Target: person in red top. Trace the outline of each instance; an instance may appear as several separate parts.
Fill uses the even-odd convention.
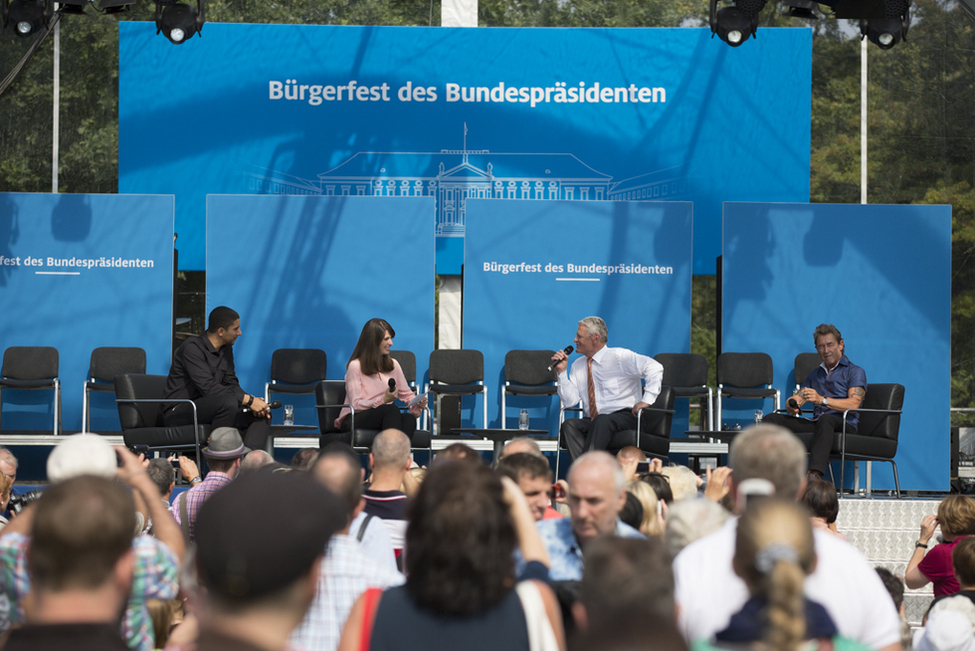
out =
[[[953,495],[942,500],[938,507],[937,514],[925,516],[920,523],[920,536],[905,571],[905,583],[909,589],[918,589],[932,582],[935,598],[957,593],[960,589],[952,564],[952,551],[959,540],[964,537],[975,534],[975,499],[962,495]],[[938,524],[940,524],[943,540],[925,553],[928,544]]]
[[[346,401],[355,411],[355,427],[363,429],[397,429],[405,433],[411,440],[416,428],[416,419],[426,405],[425,397],[410,407],[409,412],[401,412],[394,402],[398,399],[409,405],[415,397],[398,362],[388,355],[396,332],[384,319],[372,318],[364,325],[357,343],[348,363],[345,379],[346,389]],[[351,428],[350,409],[344,408],[335,421],[335,426],[347,431]],[[391,389],[389,380],[395,383]]]

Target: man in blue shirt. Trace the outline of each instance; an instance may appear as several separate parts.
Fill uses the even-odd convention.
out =
[[[817,352],[824,362],[809,374],[798,392],[787,401],[788,416],[774,413],[766,417],[764,421],[783,426],[797,434],[812,434],[812,438],[800,436],[810,449],[809,474],[821,478],[826,470],[835,431],[843,430],[843,411],[860,408],[867,389],[866,371],[852,363],[844,353],[845,345],[839,330],[833,324],[820,324],[814,332],[814,340]],[[846,429],[847,433],[855,433],[858,422],[858,414],[854,412],[848,415]],[[799,416],[802,405],[807,403],[814,404],[812,421]]]
[[[536,524],[550,559],[549,577],[554,581],[581,580],[583,571],[583,550],[589,542],[602,535],[613,535],[629,538],[643,538],[642,534],[619,520],[618,514],[626,500],[622,469],[615,457],[604,451],[592,451],[581,456],[572,464],[568,476],[568,500],[571,513],[571,518],[543,521]]]

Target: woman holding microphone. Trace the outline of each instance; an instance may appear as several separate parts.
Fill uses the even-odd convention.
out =
[[[388,355],[396,333],[384,319],[372,318],[364,326],[348,364],[345,378],[346,401],[355,411],[355,427],[365,429],[397,429],[403,431],[411,440],[416,429],[416,419],[428,403],[425,397],[411,405],[416,396],[410,388],[399,363]],[[350,408],[343,408],[335,422],[335,426],[345,431],[351,429]],[[394,402],[399,399],[410,406],[408,412],[401,412]]]

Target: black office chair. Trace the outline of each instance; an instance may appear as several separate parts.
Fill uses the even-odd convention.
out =
[[[445,349],[433,351],[430,356],[429,375],[430,381],[425,388],[425,392],[435,394],[437,421],[440,416],[439,404],[442,395],[483,395],[482,428],[486,429],[488,420],[488,390],[484,382],[484,368],[483,355],[480,351],[469,349]]]
[[[652,456],[668,459],[670,443],[670,432],[673,418],[675,393],[672,387],[663,385],[654,403],[638,412],[637,421],[637,429],[620,431],[614,434],[607,447],[607,451],[615,454],[624,447],[635,446]],[[645,411],[663,414],[662,418],[650,425],[644,427],[643,420]],[[560,433],[556,461],[556,478],[559,472],[561,451],[567,449]],[[560,408],[560,428],[567,411],[583,412],[581,406],[564,407]]]
[[[548,350],[513,350],[506,353],[504,368],[505,381],[501,391],[501,428],[506,430],[506,396],[550,397],[557,394],[557,373],[553,370],[547,370],[550,365],[554,351]]]
[[[146,446],[150,451],[194,449],[197,466],[203,469],[200,453],[202,445],[206,442],[212,428],[207,424],[198,424],[195,404],[189,399],[165,399],[166,376],[128,373],[122,373],[113,378],[124,444],[130,448],[139,445]],[[167,428],[163,422],[164,407],[177,402],[189,402],[193,407],[193,424]]]
[[[398,361],[411,388],[415,389],[416,385],[416,361],[415,354],[408,350],[401,350],[395,349],[390,351],[390,357]]]
[[[360,451],[369,451],[374,440],[381,430],[359,428],[355,427],[355,411],[350,404],[346,403],[346,389],[344,380],[323,380],[316,385],[316,403],[321,434],[319,447],[323,447],[332,442],[339,442],[347,444]],[[430,431],[417,429],[411,441],[411,450],[421,449],[432,453]],[[344,407],[350,408],[351,413],[346,417],[351,420],[349,430],[343,430],[334,426],[334,422]]]
[[[673,353],[659,353],[653,358],[664,367],[664,372],[662,384],[673,388],[674,398],[685,398],[689,399],[706,398],[706,415],[702,420],[704,430],[714,430],[713,418],[714,414],[713,389],[708,385],[708,365],[707,360],[703,355],[697,354]]]
[[[767,353],[722,353],[717,360],[717,404],[714,425],[719,430],[722,426],[722,398],[727,397],[741,399],[757,399],[764,400],[771,397],[774,403],[774,410],[778,411],[780,407],[781,395],[779,390],[771,387],[774,380],[772,359]]]
[[[845,484],[845,460],[890,462],[893,469],[896,497],[900,497],[899,479],[895,460],[905,388],[902,384],[892,383],[890,384],[870,384],[860,408],[855,411],[860,415],[856,433],[846,433],[846,421],[851,410],[843,411],[843,430],[835,434],[830,458],[841,460],[840,487],[841,492]],[[859,468],[857,463],[855,478],[858,477]]]
[[[146,354],[143,348],[137,347],[100,347],[93,350],[91,354],[88,378],[84,383],[83,390],[83,408],[82,421],[84,433],[90,432],[90,392],[115,392],[114,379],[117,374],[127,373],[146,374]]]
[[[61,428],[61,394],[59,376],[59,358],[58,349],[51,347],[17,347],[8,347],[4,352],[2,366],[0,370],[0,391],[5,388],[23,390],[53,389],[54,393],[53,420],[52,434],[59,435]],[[2,414],[2,396],[0,396],[0,414]]]
[[[816,368],[821,365],[822,360],[818,353],[805,352],[797,355],[795,359],[794,366],[795,392],[798,392],[801,386],[805,381],[809,374]]]
[[[326,378],[327,362],[327,356],[325,352],[319,349],[291,349],[277,349],[272,354],[270,374],[270,381],[265,384],[265,401],[270,403],[270,393],[278,393],[292,395],[314,395],[317,383]]]

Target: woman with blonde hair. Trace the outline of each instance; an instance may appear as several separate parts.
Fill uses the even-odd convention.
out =
[[[734,572],[746,583],[751,596],[742,609],[732,617],[727,628],[717,634],[714,641],[698,641],[692,647],[692,651],[706,651],[710,649],[753,649],[759,651],[798,651],[806,649],[845,651],[858,651],[866,648],[856,642],[839,636],[834,622],[823,606],[804,597],[804,580],[817,566],[811,521],[806,512],[794,502],[773,498],[760,498],[749,505],[738,522],[735,553],[733,561]]]
[[[645,482],[635,479],[626,483],[625,490],[637,498],[643,508],[643,518],[638,528],[641,533],[648,537],[662,537],[665,526],[661,511],[661,504],[654,490]]]

